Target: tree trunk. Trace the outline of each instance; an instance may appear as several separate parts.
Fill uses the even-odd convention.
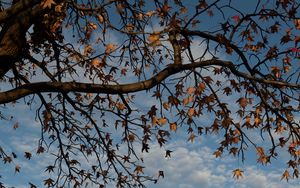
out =
[[[37,6],[28,8],[22,11],[17,14],[10,17],[5,22],[0,34],[0,79],[13,67],[16,62],[22,58],[22,55],[26,48],[26,40],[25,36],[27,31],[37,17],[42,11],[41,7],[38,4]]]

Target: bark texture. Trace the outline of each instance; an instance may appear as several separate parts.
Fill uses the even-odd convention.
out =
[[[38,15],[39,16],[42,11],[41,7],[36,3],[40,1],[38,1],[23,0],[17,3],[7,10],[0,14],[0,21],[4,22],[0,35],[0,79],[14,66],[17,61],[21,60],[23,54],[26,50],[26,40],[25,36],[27,31],[34,22]]]

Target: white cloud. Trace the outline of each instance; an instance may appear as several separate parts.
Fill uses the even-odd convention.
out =
[[[150,153],[144,156],[145,163],[147,173],[154,174],[159,170],[163,170],[165,174],[165,178],[159,180],[157,184],[153,184],[149,183],[148,186],[151,188],[166,187],[164,188],[179,187],[188,187],[195,188],[199,187],[210,188],[229,188],[227,187],[236,188],[267,188],[271,187],[278,188],[296,188],[295,184],[297,180],[288,182],[280,180],[282,171],[278,170],[274,170],[266,167],[266,169],[260,165],[239,164],[237,159],[232,159],[227,160],[219,159],[215,159],[212,154],[213,150],[206,146],[199,144],[194,144],[198,147],[191,149],[190,144],[182,142],[177,142],[166,146],[168,148],[173,148],[172,158],[166,159],[163,157],[164,153],[163,149],[159,148],[158,146],[151,148]],[[236,168],[241,168],[244,172],[244,177],[236,181],[232,175],[232,170]],[[174,148],[177,143],[178,147]]]

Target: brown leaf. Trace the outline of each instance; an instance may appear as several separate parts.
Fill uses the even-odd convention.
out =
[[[295,169],[293,173],[293,177],[298,178],[299,177],[299,173],[298,169]]]
[[[143,169],[144,167],[137,165],[134,171],[135,172],[138,174],[141,173],[143,173]]]
[[[155,14],[157,13],[154,11],[149,11],[148,13],[147,11],[145,15],[148,17],[151,17]]]
[[[19,129],[19,123],[17,122],[13,125],[13,129],[16,130],[18,127]]]
[[[48,8],[49,8],[50,10],[51,6],[56,4],[54,0],[44,0],[44,2],[43,0],[41,4],[43,9]]]
[[[192,94],[197,90],[193,87],[188,87],[186,91],[188,94]]]
[[[264,149],[261,147],[256,147],[257,154],[258,156],[262,156],[266,154],[264,154]]]
[[[189,97],[184,98],[182,102],[183,105],[186,105],[193,101],[193,97],[191,96],[187,96]]]
[[[152,116],[151,123],[152,121],[152,126],[154,126],[158,124],[158,120],[156,116]]]
[[[157,121],[157,123],[161,126],[167,123],[167,119],[165,118],[159,118]]]
[[[59,20],[55,22],[52,26],[50,30],[53,34],[54,33],[57,32],[60,27],[61,27],[62,21],[63,20]]]
[[[229,154],[233,154],[235,157],[236,155],[237,154],[239,149],[235,147],[233,147],[232,149],[231,147]]]
[[[294,19],[294,23],[297,30],[300,30],[300,19],[296,19],[295,21]]]
[[[4,163],[11,163],[12,162],[12,158],[9,156],[7,156],[3,158]]]
[[[97,14],[97,18],[100,23],[104,23],[105,20],[103,16],[99,14],[98,16]]]
[[[149,41],[149,45],[154,47],[157,46],[161,44],[160,39],[160,34],[158,32],[154,32],[152,35],[151,33],[147,39]]]
[[[193,108],[189,108],[188,112],[188,116],[191,117],[195,114],[195,109]]]
[[[240,179],[238,178],[243,177],[243,171],[240,169],[237,169],[233,170],[233,177],[235,177],[236,179]]]
[[[123,103],[118,103],[117,106],[118,109],[122,111],[126,109],[126,105]]]
[[[165,158],[171,158],[171,153],[174,152],[170,150],[166,150]]]
[[[189,137],[188,140],[189,141],[193,143],[195,139],[197,136],[196,135],[192,133]]]
[[[239,104],[241,108],[245,108],[247,106],[248,102],[247,98],[240,98],[240,100],[239,98],[237,102],[239,103]]]
[[[37,154],[43,153],[45,150],[45,148],[41,146],[39,146],[37,150]]]
[[[287,182],[291,176],[290,175],[288,171],[286,169],[282,175],[281,181],[282,179],[286,179]]]
[[[31,159],[32,155],[30,152],[25,152],[24,157],[29,160]]]
[[[54,185],[54,180],[50,178],[49,178],[45,180],[44,181],[44,185],[48,186],[49,187]]]
[[[143,142],[142,147],[142,153],[145,149],[146,152],[148,152],[150,148],[149,149],[149,144]]]
[[[21,167],[18,165],[16,165],[15,168],[15,173],[20,172]]]
[[[199,91],[203,92],[205,90],[206,86],[207,85],[203,82],[198,85]]]
[[[131,134],[130,133],[127,137],[129,142],[134,142],[135,138],[135,135]]]
[[[85,46],[84,51],[84,55],[86,55],[86,56],[91,54],[93,51],[92,46],[91,48],[91,44],[90,46],[89,44]]]
[[[270,157],[266,156],[267,155],[264,155],[260,156],[257,160],[257,162],[263,164],[261,165],[265,165],[270,162]]]
[[[271,71],[277,79],[278,78],[280,77],[280,69],[281,71],[280,67],[276,66],[272,66],[271,69]]]
[[[170,123],[170,130],[172,131],[176,131],[177,129],[177,123],[175,121],[174,123]]]
[[[168,102],[164,102],[163,104],[163,108],[166,110],[170,109],[168,108],[170,107]]]
[[[220,157],[222,154],[223,153],[219,150],[216,151],[212,154],[215,155],[216,158]]]
[[[164,178],[164,171],[159,171],[159,173],[158,177],[162,176],[160,177]]]
[[[54,170],[55,166],[50,165],[48,166],[47,166],[45,171],[48,171],[49,173],[54,172]]]
[[[96,68],[101,66],[102,62],[99,58],[96,58],[91,61],[91,65]]]
[[[107,53],[108,54],[113,52],[113,50],[114,52],[116,48],[117,46],[118,45],[111,43],[110,43],[106,45],[105,53]]]

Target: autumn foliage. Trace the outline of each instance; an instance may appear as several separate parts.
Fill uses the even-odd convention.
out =
[[[0,1],[1,8],[0,17],[1,30],[0,39],[0,72],[1,80],[0,103],[2,107],[16,107],[24,105],[36,110],[36,117],[41,127],[41,138],[31,149],[20,155],[19,151],[8,152],[5,145],[0,145],[0,156],[4,164],[14,169],[16,173],[22,171],[22,164],[17,164],[16,159],[22,157],[30,160],[37,155],[49,155],[49,150],[54,158],[45,170],[50,176],[41,182],[47,187],[80,187],[93,184],[103,188],[109,183],[117,187],[126,187],[145,186],[146,181],[156,182],[165,176],[163,169],[158,169],[156,174],[148,174],[140,154],[151,152],[151,148],[157,144],[166,152],[165,157],[172,159],[173,152],[166,145],[178,131],[187,131],[185,140],[189,143],[197,142],[198,137],[206,138],[213,134],[218,135],[221,141],[212,156],[219,158],[226,154],[244,161],[247,150],[256,151],[256,160],[259,165],[268,165],[281,156],[282,147],[291,156],[287,162],[287,168],[282,170],[282,179],[288,180],[299,176],[300,154],[299,110],[300,106],[300,66],[300,31],[299,0],[268,0],[243,2],[235,0],[196,1],[166,0],[88,0],[81,1],[69,0],[17,0],[12,2]],[[237,166],[232,172],[235,179],[245,178],[244,170]],[[9,121],[11,116],[18,116],[6,112],[5,108],[1,108],[1,119]],[[265,142],[259,143],[250,136],[255,131]],[[14,129],[19,129],[19,122],[12,125]],[[30,187],[37,186],[29,182]]]

